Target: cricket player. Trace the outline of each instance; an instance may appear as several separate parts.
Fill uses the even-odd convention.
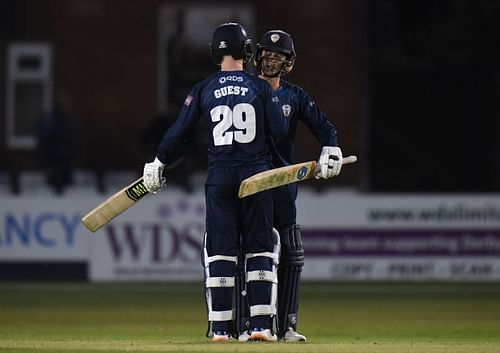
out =
[[[279,103],[283,113],[289,120],[289,128],[287,136],[276,144],[272,162],[274,168],[280,167],[294,163],[293,156],[297,126],[299,121],[305,124],[320,143],[322,148],[318,163],[316,178],[331,178],[340,174],[343,158],[341,148],[337,146],[337,132],[335,127],[325,116],[308,93],[298,86],[284,80],[283,76],[291,72],[296,58],[296,54],[292,37],[287,33],[281,30],[271,30],[264,34],[256,49],[255,64],[261,77],[269,82],[279,99]],[[296,210],[297,184],[290,184],[273,190],[274,212],[274,227],[279,231],[281,242],[281,252],[278,275],[278,338],[288,342],[295,342],[306,341],[306,337],[296,331],[299,297],[299,287],[302,268],[304,264],[304,253],[301,236],[300,228],[296,220]],[[239,341],[246,341],[250,335],[240,326]],[[242,320],[237,318],[237,325]]]
[[[172,161],[175,150],[191,128],[201,119],[208,131],[208,172],[205,189],[206,203],[206,232],[204,242],[204,255],[206,298],[209,326],[207,336],[216,342],[229,341],[234,316],[233,301],[233,289],[235,281],[235,271],[240,251],[245,255],[247,288],[250,313],[251,334],[249,339],[256,341],[276,341],[277,337],[272,328],[273,318],[276,314],[276,292],[278,252],[273,233],[273,205],[271,192],[263,192],[244,199],[238,199],[239,184],[243,179],[271,168],[269,139],[278,139],[287,134],[288,120],[282,113],[280,101],[267,82],[243,71],[244,62],[250,59],[252,51],[251,44],[243,27],[237,23],[225,23],[214,31],[210,45],[211,58],[220,66],[220,71],[194,86],[187,97],[175,122],[166,132],[158,147],[155,160],[144,167],[144,183],[149,192],[158,192],[164,185],[163,169]]]

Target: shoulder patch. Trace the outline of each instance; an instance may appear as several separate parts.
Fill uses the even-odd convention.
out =
[[[193,96],[189,95],[185,98],[184,104],[185,106],[189,106],[192,100],[193,100]]]

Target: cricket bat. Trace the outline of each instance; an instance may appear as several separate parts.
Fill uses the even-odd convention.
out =
[[[255,194],[262,191],[297,182],[309,179],[315,175],[316,167],[316,161],[310,161],[273,169],[258,173],[242,181],[240,185],[238,196],[242,198]],[[354,163],[357,161],[357,157],[354,155],[343,158],[343,165]]]
[[[84,216],[81,221],[91,232],[95,232],[103,226],[110,222],[113,219],[136,203],[139,200],[149,193],[144,184],[142,177],[125,187],[111,196]]]
[[[132,206],[138,201],[149,193],[144,184],[143,177],[141,177],[111,196],[106,200],[86,214],[81,220],[81,221],[90,231],[95,232],[123,212]],[[182,156],[170,164],[165,167],[165,171],[171,170],[179,165],[184,161],[184,157]]]

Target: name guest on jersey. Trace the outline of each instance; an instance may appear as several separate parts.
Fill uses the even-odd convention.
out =
[[[245,96],[248,91],[248,88],[246,87],[229,85],[229,86],[222,87],[213,91],[214,95],[216,99],[229,95],[238,95]]]

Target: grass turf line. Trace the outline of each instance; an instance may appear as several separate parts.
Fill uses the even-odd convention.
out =
[[[309,283],[305,282],[302,289],[299,330],[308,336],[309,342],[302,344],[268,344],[232,342],[228,344],[212,344],[204,336],[206,326],[203,288],[200,283],[116,284],[44,283],[39,284],[13,283],[0,283],[0,351],[19,352],[109,352],[125,351],[142,352],[337,352],[390,352],[444,352],[490,353],[500,351],[500,300],[500,284],[482,283],[456,284],[391,284]]]

